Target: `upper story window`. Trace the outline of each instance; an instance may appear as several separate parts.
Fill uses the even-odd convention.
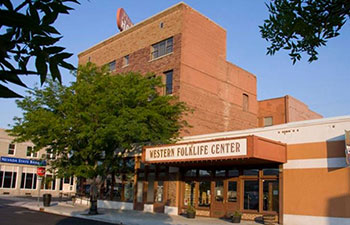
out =
[[[173,52],[173,37],[172,37],[152,45],[152,51],[151,55],[152,59],[154,59],[158,58],[162,56],[170,53]]]
[[[123,57],[123,67],[130,65],[129,64],[129,55],[127,55]]]
[[[173,70],[169,70],[171,71],[168,71],[164,73],[165,75],[165,93],[166,95],[174,93],[173,92]]]
[[[8,154],[10,155],[14,155],[15,153],[15,144],[9,144],[8,150]]]
[[[272,126],[273,124],[273,117],[271,116],[267,117],[264,117],[263,120],[263,124],[264,122],[263,126],[265,127],[268,126]]]
[[[38,156],[37,152],[33,152],[33,147],[31,146],[27,146],[27,150],[26,155],[28,157],[32,157],[36,158]]]
[[[109,71],[114,71],[116,68],[116,61],[115,60],[113,61],[109,63],[108,62],[108,67]]]
[[[249,96],[247,94],[243,94],[243,104],[242,105],[243,111],[248,111],[249,109]]]

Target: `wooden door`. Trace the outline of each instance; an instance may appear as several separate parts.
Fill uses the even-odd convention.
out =
[[[155,193],[154,208],[154,212],[160,213],[164,213],[164,211],[166,200],[166,191],[165,182],[161,180],[159,181],[157,181],[155,187]]]
[[[212,182],[212,187],[211,187],[213,195],[212,193],[212,197],[211,212],[211,217],[221,218],[225,217],[226,213],[225,200],[225,183],[224,179],[217,179]]]
[[[226,179],[225,192],[225,198],[224,202],[225,202],[226,213],[226,217],[228,217],[232,215],[236,210],[239,210],[239,188],[238,179],[236,178],[231,178],[227,180]]]

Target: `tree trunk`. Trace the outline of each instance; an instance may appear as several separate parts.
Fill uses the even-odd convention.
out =
[[[111,175],[112,175],[111,184],[110,196],[110,200],[113,200],[114,196],[114,192],[115,180],[115,172],[113,171]]]
[[[97,177],[94,177],[92,180],[92,182],[90,188],[90,204],[89,215],[94,215],[98,214],[97,207],[97,200],[98,192],[97,181]]]

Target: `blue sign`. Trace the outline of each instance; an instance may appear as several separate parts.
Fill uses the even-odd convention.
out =
[[[46,165],[46,161],[42,161],[29,159],[18,158],[8,157],[1,157],[0,160],[0,162],[9,163],[20,164],[31,165],[40,166],[44,166]]]

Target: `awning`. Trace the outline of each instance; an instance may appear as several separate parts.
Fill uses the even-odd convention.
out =
[[[224,164],[232,164],[232,162],[239,164],[243,163],[246,164],[275,163],[286,163],[286,146],[285,144],[253,135],[251,136],[208,140],[195,142],[181,143],[172,144],[168,145],[148,146],[143,147],[142,154],[142,162],[147,163],[182,164],[196,163],[200,164],[202,163],[215,165],[219,161]]]

